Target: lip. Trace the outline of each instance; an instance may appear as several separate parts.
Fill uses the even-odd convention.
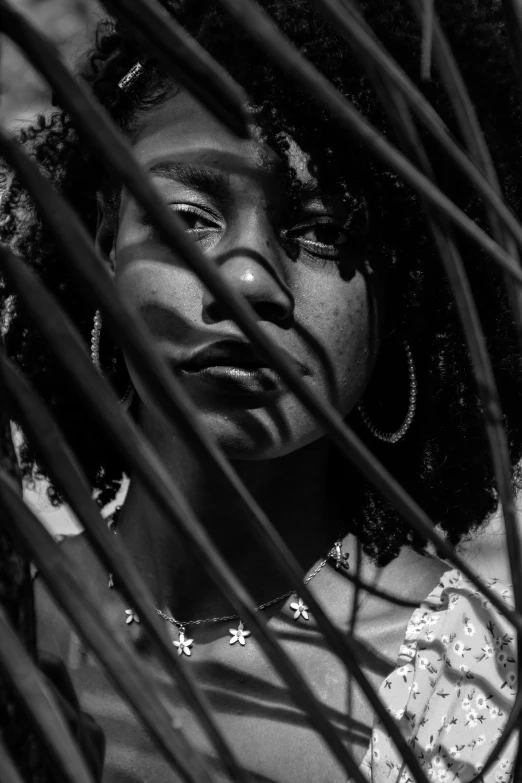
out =
[[[247,369],[240,367],[219,365],[192,371],[182,369],[182,375],[210,384],[225,392],[236,394],[258,394],[275,396],[281,393],[284,388],[275,372],[269,368]]]
[[[267,366],[265,361],[257,354],[250,343],[235,338],[216,342],[205,346],[177,365],[177,369],[185,378],[201,381],[229,393],[275,395],[281,393],[286,387],[277,372]],[[306,374],[304,366],[297,362],[301,373]],[[294,361],[289,355],[289,363]]]

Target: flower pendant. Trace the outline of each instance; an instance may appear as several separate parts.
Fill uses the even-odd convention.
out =
[[[302,616],[305,620],[309,619],[308,611],[308,607],[304,604],[301,598],[299,598],[298,602],[294,602],[290,604],[290,608],[295,611],[293,616],[294,620],[298,620]]]
[[[138,623],[140,622],[138,617],[134,610],[135,609],[128,609],[124,611],[127,616],[126,623],[127,625],[131,624],[134,622]]]
[[[245,639],[252,634],[249,630],[245,630],[242,622],[239,622],[238,629],[229,629],[229,633],[231,634],[230,645],[234,644],[238,641],[241,646],[245,646]]]
[[[179,640],[173,642],[173,645],[178,648],[178,656],[184,654],[190,657],[191,653],[190,647],[193,645],[193,639],[185,639],[184,628],[180,628],[179,631]]]
[[[342,540],[338,540],[334,543],[334,547],[329,551],[328,556],[329,559],[333,559],[335,562],[335,567],[337,571],[342,567],[349,571],[349,566],[348,562],[349,558],[349,554],[342,551]]]

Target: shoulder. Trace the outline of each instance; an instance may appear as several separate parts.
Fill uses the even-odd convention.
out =
[[[444,573],[436,587],[414,613],[410,621],[396,667],[383,684],[381,695],[389,711],[395,717],[430,779],[465,783],[479,773],[502,732],[514,703],[517,683],[516,668],[517,655],[514,628],[480,591],[456,569]],[[371,769],[372,780],[389,775],[392,767],[401,768],[401,761],[378,722],[374,729],[371,750],[364,763]],[[492,783],[507,783],[513,766],[515,743],[513,737],[484,779]],[[507,607],[512,608],[512,590],[509,584],[494,579],[483,582]]]
[[[41,576],[36,572],[34,580],[34,592],[37,640],[37,646],[41,651],[55,655],[67,661],[71,654],[71,643],[77,644],[77,636],[73,633],[71,625],[47,588]],[[88,576],[91,589],[95,591],[101,602],[106,600],[102,594],[101,583],[106,584],[105,575],[101,566],[91,549],[84,534],[80,534],[59,538],[60,545],[81,573]]]

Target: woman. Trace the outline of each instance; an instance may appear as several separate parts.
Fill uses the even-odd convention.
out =
[[[148,58],[128,33],[109,22],[100,26],[95,47],[80,73],[130,139],[137,157],[197,244],[220,268],[225,279],[252,304],[262,328],[297,362],[305,381],[330,400],[455,544],[485,521],[497,504],[490,458],[468,353],[451,295],[429,237],[417,199],[269,62],[212,4],[163,1],[165,5],[249,92],[253,117],[251,139],[239,140]],[[516,690],[516,658],[510,626],[457,571],[427,551],[426,545],[332,448],[322,429],[259,357],[209,292],[162,241],[135,200],[107,175],[66,114],[57,114],[21,134],[28,147],[83,218],[108,260],[119,291],[145,320],[159,348],[193,400],[202,419],[307,572],[309,586],[337,627],[358,639],[364,671],[401,726],[430,779],[469,781],[481,770],[508,717]],[[327,709],[362,771],[378,780],[400,777],[400,760],[361,692],[326,646],[311,614],[286,579],[271,569],[248,533],[242,506],[197,460],[180,434],[162,419],[137,376],[65,272],[51,239],[15,178],[5,202],[5,239],[31,261],[91,342],[93,360],[112,381],[131,410],[202,521]],[[342,781],[346,776],[295,706],[246,627],[148,497],[140,482],[132,477],[123,508],[111,521],[150,587],[182,659],[205,690],[246,771],[257,781]],[[85,709],[102,725],[107,743],[104,781],[176,780],[43,589],[37,587],[39,647],[64,658]],[[450,28],[508,195],[516,209],[521,195],[515,165],[520,116],[512,98],[515,80],[507,66],[505,33],[497,7],[478,11],[471,2],[462,4],[462,24]],[[113,500],[123,479],[121,459],[72,396],[23,310],[14,310],[6,346],[50,405],[81,459],[101,508]],[[503,404],[513,466],[521,458],[520,371],[510,313],[497,269],[463,241],[462,250],[486,331]],[[306,3],[265,0],[263,4],[298,47],[385,132],[390,132],[378,103],[345,44]],[[175,686],[162,673],[133,613],[79,535],[63,545],[89,577],[118,632],[131,640],[195,745],[212,754],[191,713],[179,705]],[[373,28],[413,76],[418,70],[418,30],[401,3],[362,3]],[[455,200],[479,221],[484,218],[475,197],[434,152],[439,180]],[[486,777],[500,782],[509,780],[514,750],[512,742]],[[435,81],[425,87],[438,110],[453,124],[442,88]],[[27,477],[38,469],[29,444],[24,444],[20,460]],[[356,592],[353,574],[377,589]],[[509,587],[491,583],[509,601]]]

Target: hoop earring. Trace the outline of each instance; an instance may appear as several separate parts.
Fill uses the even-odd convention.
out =
[[[357,408],[362,420],[373,436],[382,441],[394,444],[403,438],[412,423],[415,413],[416,408],[417,386],[415,371],[415,366],[412,353],[408,344],[405,340],[403,344],[406,352],[408,365],[408,370],[410,385],[408,411],[402,424],[397,431],[390,433],[385,433],[379,430],[372,424],[363,402],[359,402]]]
[[[91,361],[102,374],[99,349],[102,323],[102,317],[100,311],[97,310],[94,317],[93,327],[91,331]],[[124,394],[118,402],[126,412],[131,407],[136,392],[131,381]]]

